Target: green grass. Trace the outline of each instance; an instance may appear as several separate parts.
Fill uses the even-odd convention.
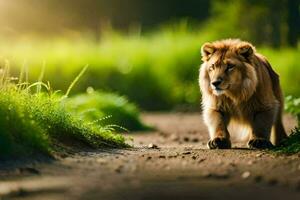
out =
[[[300,56],[300,49],[288,49],[288,48],[277,50],[272,49],[268,48],[258,48],[258,51],[265,55],[268,59],[272,66],[279,75],[280,75],[281,85],[283,89],[285,96],[290,96],[288,95],[296,96],[300,96],[300,87],[299,89],[300,81],[300,76],[297,75],[300,73],[300,62],[299,64],[298,59]]]
[[[297,117],[298,123],[299,128],[300,126],[300,98],[295,98],[291,96],[287,96],[285,99],[285,110],[290,113],[296,117]]]
[[[30,80],[37,80],[44,62],[46,67],[45,80],[49,80],[55,88],[61,88],[64,92],[75,75],[80,71],[82,66],[89,64],[89,69],[81,80],[81,84],[72,92],[79,93],[85,91],[87,87],[104,90],[113,91],[126,96],[142,108],[148,110],[162,110],[173,109],[179,106],[187,106],[199,107],[200,95],[198,84],[198,72],[200,64],[200,47],[204,42],[219,39],[220,36],[205,26],[198,28],[191,28],[185,20],[176,25],[165,27],[151,33],[141,34],[137,33],[129,34],[123,34],[112,31],[103,32],[100,41],[86,35],[71,38],[61,37],[46,39],[29,37],[10,41],[6,38],[1,40],[0,53],[4,59],[10,60],[12,68],[18,72],[18,66],[29,66]],[[300,96],[300,90],[298,86],[300,82],[300,67],[298,61],[300,54],[299,49],[279,49],[275,50],[265,47],[257,47],[258,51],[264,54],[281,77],[281,82],[286,95]],[[227,33],[221,37],[232,37],[236,35]]]
[[[7,158],[25,156],[29,156],[38,153],[51,154],[55,152],[57,145],[65,144],[70,145],[84,145],[93,148],[98,148],[109,147],[114,148],[127,147],[124,137],[116,133],[113,127],[96,124],[81,119],[74,115],[66,109],[65,104],[66,98],[52,91],[48,85],[42,84],[48,90],[45,92],[41,92],[40,83],[33,84],[29,87],[28,84],[13,84],[8,78],[7,66],[2,72],[0,79],[0,158]]]
[[[282,153],[289,153],[287,154],[299,153],[300,151],[300,130],[299,128],[295,128],[292,132],[290,136],[285,140],[284,140],[280,146],[275,148],[275,151]]]
[[[99,124],[103,126],[109,126],[113,127],[117,130],[123,132],[128,130],[131,131],[137,131],[151,129],[145,125],[141,122],[139,109],[132,103],[129,102],[126,97],[121,96],[111,93],[97,91],[93,91],[92,87],[88,89],[86,94],[80,94],[66,99],[65,103],[68,110],[76,115],[84,121],[88,121],[95,124]]]
[[[298,121],[298,127],[295,128],[286,140],[284,140],[280,146],[275,148],[276,153],[277,152],[286,153],[296,153],[300,152],[300,128],[299,130],[300,124],[300,98],[294,98],[291,96],[287,96],[285,102],[285,110],[290,113],[297,117]]]
[[[63,41],[57,40],[49,42],[45,41],[41,42],[37,41],[33,41],[25,44],[21,41],[14,45],[9,45],[8,51],[1,48],[0,53],[10,60],[13,68],[23,65],[24,59],[30,67],[31,80],[36,80],[40,72],[43,61],[46,60],[46,75],[45,79],[51,82],[55,88],[59,88],[66,89],[72,78],[80,71],[81,67],[87,63],[90,65],[89,70],[82,79],[81,83],[75,92],[81,92],[90,86],[99,89],[114,91],[127,96],[142,107],[152,110],[163,109],[171,109],[176,103],[195,102],[198,98],[197,77],[198,66],[200,63],[198,46],[175,47],[174,47],[170,38],[157,38],[154,45],[146,39],[135,37],[124,38],[119,35],[98,43],[88,39],[83,41]],[[161,47],[154,47],[161,42]],[[182,45],[185,45],[185,41],[182,41]],[[191,47],[194,50],[186,50]],[[168,49],[173,50],[168,53]],[[193,52],[192,56],[189,52]]]
[[[50,81],[55,88],[61,88],[65,90],[74,77],[80,70],[82,65],[89,64],[89,69],[74,92],[81,92],[85,91],[87,87],[91,86],[97,89],[116,91],[121,95],[125,95],[132,101],[136,103],[143,108],[150,110],[155,110],[170,109],[180,105],[191,104],[198,105],[200,93],[197,84],[198,74],[198,70],[200,63],[200,46],[206,40],[195,32],[190,32],[183,24],[173,30],[164,30],[164,31],[142,36],[137,34],[127,35],[120,34],[113,32],[104,33],[100,41],[96,41],[90,37],[86,37],[73,39],[60,38],[48,39],[20,39],[16,41],[1,40],[0,55],[11,61],[11,66],[18,71],[18,66],[30,66],[29,70],[31,80],[36,80],[41,70],[42,63],[46,63],[45,79]]]

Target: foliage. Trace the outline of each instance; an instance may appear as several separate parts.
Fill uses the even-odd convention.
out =
[[[211,2],[212,4],[212,16],[208,21],[210,28],[214,34],[220,37],[228,37],[228,35],[233,35],[230,37],[237,37],[249,40],[256,44],[271,46],[277,48],[281,46],[289,46],[297,47],[297,35],[299,32],[297,29],[297,24],[299,20],[299,1],[273,0],[216,0]]]
[[[295,128],[286,140],[284,140],[280,146],[275,148],[275,151],[283,153],[296,153],[300,152],[300,130],[299,128]]]
[[[200,56],[200,47],[204,42],[219,39],[218,35],[212,33],[210,29],[205,27],[195,30],[185,20],[178,24],[165,27],[156,32],[143,35],[137,33],[128,35],[111,31],[103,32],[101,40],[97,41],[87,36],[70,39],[63,38],[41,39],[21,39],[14,42],[5,40],[1,41],[0,55],[13,61],[12,66],[15,72],[19,70],[16,66],[24,65],[30,73],[30,80],[36,80],[41,70],[42,63],[45,62],[45,79],[53,83],[54,87],[66,90],[73,77],[80,71],[81,66],[89,63],[89,69],[81,80],[80,86],[75,88],[74,92],[82,92],[91,85],[96,89],[101,89],[119,93],[126,96],[132,101],[136,103],[143,109],[152,110],[174,109],[178,106],[187,105],[199,107],[200,92],[198,86],[198,71],[201,63]],[[300,55],[300,50],[285,49],[275,50],[257,47],[258,51],[266,55],[274,68],[281,76],[281,81],[286,95],[300,95],[300,91],[296,84],[300,82],[299,72],[300,68],[297,59]],[[229,37],[231,33],[227,33],[224,37]]]
[[[93,91],[93,88],[88,88],[86,94],[80,94],[67,99],[66,99],[65,103],[68,109],[76,115],[85,121],[88,121],[96,124],[97,123],[103,126],[111,126],[120,131],[128,130],[133,131],[149,129],[150,128],[143,124],[142,123],[139,116],[139,111],[137,107],[133,103],[129,103],[126,97],[116,95],[116,94],[97,91]]]
[[[280,146],[275,148],[276,151],[284,153],[295,153],[300,152],[300,128],[299,130],[300,124],[300,98],[293,98],[292,96],[288,96],[285,100],[285,107],[286,111],[296,116],[298,120],[298,127],[295,128],[289,136],[288,138],[284,140]]]
[[[298,121],[298,125],[300,128],[300,98],[294,98],[291,96],[287,96],[285,99],[285,110],[290,113],[297,117]]]
[[[87,122],[72,115],[68,112],[63,104],[61,97],[51,90],[50,86],[39,82],[29,85],[25,83],[15,84],[11,83],[7,75],[8,68],[2,71],[0,78],[0,157],[31,155],[40,152],[50,154],[55,150],[54,146],[58,143],[75,144],[83,144],[92,148],[109,147],[126,147],[125,140],[123,136],[116,134],[112,127],[97,125]],[[47,93],[41,92],[32,92],[33,87],[41,85],[47,88]]]

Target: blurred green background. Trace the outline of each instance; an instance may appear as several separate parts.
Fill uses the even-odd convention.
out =
[[[198,72],[200,64],[200,47],[204,42],[227,38],[239,38],[250,41],[257,47],[258,51],[266,55],[273,67],[280,74],[283,88],[286,95],[300,96],[300,63],[299,37],[300,31],[299,0],[163,0],[52,0],[0,0],[0,66],[9,61],[11,73],[17,77],[21,70],[28,74],[29,80],[36,81],[45,66],[44,81],[50,81],[53,88],[65,91],[74,78],[85,65],[89,63],[89,68],[78,84],[73,90],[72,94],[85,92],[88,87],[103,91],[114,92],[125,96],[145,110],[169,110],[173,109],[186,110],[200,110],[200,94],[198,84]]]

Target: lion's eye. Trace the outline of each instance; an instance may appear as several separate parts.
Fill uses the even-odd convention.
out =
[[[227,71],[232,71],[233,70],[235,66],[232,64],[228,64],[226,70]]]

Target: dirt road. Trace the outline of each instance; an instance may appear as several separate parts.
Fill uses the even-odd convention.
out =
[[[247,150],[242,143],[234,143],[234,149],[228,150],[206,150],[206,143],[208,138],[206,128],[203,124],[199,114],[183,114],[174,113],[170,114],[148,114],[142,115],[145,122],[156,127],[157,131],[137,133],[130,135],[133,139],[135,148],[122,150],[85,151],[66,155],[58,160],[43,162],[29,163],[24,167],[22,162],[0,163],[0,199],[28,199],[32,200],[55,199],[66,199],[141,200],[180,199],[184,200],[191,199],[234,199],[300,199],[300,154],[290,155],[278,155],[262,151]],[[285,124],[287,129],[292,129],[296,122],[291,117],[285,116]]]

